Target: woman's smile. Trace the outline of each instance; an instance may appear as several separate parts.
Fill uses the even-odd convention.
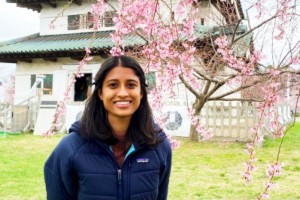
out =
[[[121,108],[126,108],[130,106],[131,101],[117,101],[116,100],[115,105]]]

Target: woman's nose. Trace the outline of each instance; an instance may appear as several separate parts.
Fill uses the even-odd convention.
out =
[[[118,92],[118,95],[121,96],[128,96],[128,92],[125,86],[124,86],[120,87],[120,88]]]

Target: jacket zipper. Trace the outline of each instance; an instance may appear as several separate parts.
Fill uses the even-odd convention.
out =
[[[122,177],[122,170],[120,169],[117,170],[118,177],[118,181],[119,187],[121,185]]]
[[[125,160],[129,159],[128,158],[128,157],[124,160],[122,165],[121,167],[117,169],[118,182],[119,190],[119,198],[120,200],[123,199],[122,195],[125,195],[126,191],[129,195],[129,191],[126,190],[126,189],[122,188],[122,180],[123,182],[122,177],[122,170],[125,163]],[[130,161],[129,163],[129,168],[130,166]],[[126,183],[124,187],[127,185]],[[121,190],[123,189],[123,191]],[[128,180],[128,177],[127,178]]]
[[[114,155],[113,156],[113,152],[104,147],[108,153],[114,160],[117,168],[118,187],[118,199],[123,200],[122,195],[124,195],[123,192],[128,193],[126,196],[128,195],[129,196],[130,191],[123,191],[122,193],[122,169],[125,163],[125,162],[132,154],[137,152],[137,149],[136,149],[129,155],[128,156],[124,161],[121,167],[118,166],[117,161]],[[131,166],[131,164],[129,160],[129,169]],[[129,185],[129,181],[128,177],[127,176],[128,181],[127,179],[128,185]],[[127,185],[128,189],[129,189],[129,186],[128,186]]]

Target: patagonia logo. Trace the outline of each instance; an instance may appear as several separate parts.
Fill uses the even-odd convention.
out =
[[[149,158],[138,158],[136,159],[137,163],[148,163],[149,162]]]

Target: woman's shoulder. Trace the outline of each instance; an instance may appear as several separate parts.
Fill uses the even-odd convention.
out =
[[[159,142],[158,142],[156,146],[158,147],[156,149],[159,151],[170,152],[171,150],[171,144],[169,138],[166,133],[162,130],[161,131],[157,133],[157,138]]]
[[[54,170],[55,172],[53,173],[59,173],[55,171],[56,170],[60,169],[60,166],[64,166],[64,170],[67,170],[71,168],[74,157],[77,152],[85,143],[85,142],[81,137],[80,135],[74,132],[71,133],[63,137],[56,147],[47,160],[45,164],[45,170]]]
[[[61,153],[75,154],[81,146],[83,146],[86,142],[82,137],[81,135],[75,132],[71,132],[62,138],[62,139],[56,147],[55,150],[56,152]]]

